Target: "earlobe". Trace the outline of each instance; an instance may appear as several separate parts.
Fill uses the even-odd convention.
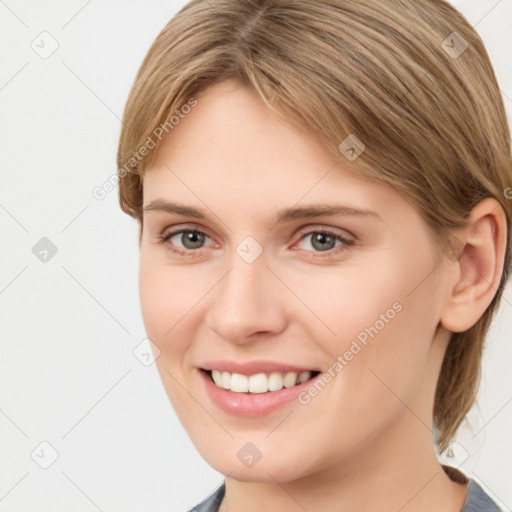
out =
[[[507,236],[507,226],[505,213],[500,204],[493,198],[486,198],[475,206],[471,212],[468,224],[456,237],[463,242],[463,248],[456,263],[452,264],[454,278],[447,291],[447,298],[440,321],[445,328],[452,332],[463,332],[475,325],[490,304],[497,291],[503,270]]]

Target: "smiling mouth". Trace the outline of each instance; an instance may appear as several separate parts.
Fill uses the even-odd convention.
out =
[[[207,374],[215,385],[219,388],[238,393],[259,394],[278,391],[284,388],[290,388],[304,383],[314,378],[321,373],[319,371],[287,372],[281,372],[259,373],[251,375],[246,375],[217,370],[201,370]]]

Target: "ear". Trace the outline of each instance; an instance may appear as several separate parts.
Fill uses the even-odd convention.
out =
[[[471,211],[467,226],[456,233],[462,249],[457,260],[452,263],[449,271],[452,275],[441,317],[440,322],[445,328],[452,332],[463,332],[475,325],[487,308],[494,297],[498,288],[503,270],[506,246],[507,232],[506,216],[502,207],[494,198],[486,198],[476,205]]]

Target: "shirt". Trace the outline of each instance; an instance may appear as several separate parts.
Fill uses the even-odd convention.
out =
[[[443,465],[443,469],[452,480],[459,483],[464,483],[468,482],[467,493],[463,506],[460,512],[502,512],[497,505],[475,480],[469,479],[460,471],[452,467]],[[187,512],[218,512],[220,505],[225,494],[225,480],[214,492],[203,501]]]

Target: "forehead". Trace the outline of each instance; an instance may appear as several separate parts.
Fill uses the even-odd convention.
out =
[[[254,90],[236,81],[230,80],[209,87],[196,96],[197,105],[175,125],[156,150],[157,154],[154,165],[158,165],[162,158],[167,161],[171,159],[176,163],[185,153],[187,160],[226,164],[231,163],[235,164],[243,162],[245,168],[255,161],[260,168],[265,165],[269,167],[282,161],[299,162],[305,159],[327,169],[333,165],[333,159],[324,150],[321,145],[308,131],[293,123],[286,122],[270,109]]]
[[[195,206],[194,210],[231,212],[234,208],[239,216],[257,216],[264,210],[274,221],[284,216],[302,215],[283,211],[295,206],[330,204],[341,204],[354,210],[374,210],[379,217],[378,209],[383,205],[401,199],[395,191],[381,184],[354,175],[344,166],[342,156],[337,162],[314,137],[299,126],[283,122],[263,101],[256,92],[236,82],[231,81],[214,85],[197,96],[197,106],[176,125],[159,147],[155,160],[144,176],[144,204],[167,201],[176,204]]]

